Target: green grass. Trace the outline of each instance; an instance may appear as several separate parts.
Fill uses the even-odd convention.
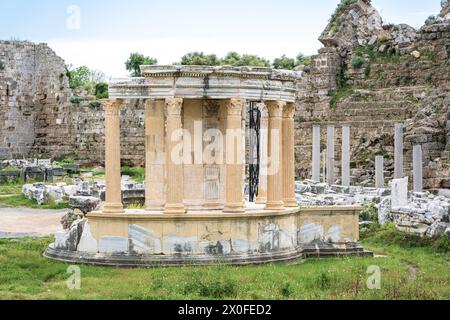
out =
[[[38,204],[35,200],[31,200],[25,197],[25,196],[21,194],[19,195],[0,196],[0,205],[8,207],[16,208],[21,207],[37,209],[49,209],[56,210],[69,208],[69,202],[60,202],[58,203],[53,201],[42,205]]]
[[[449,254],[438,253],[431,247],[404,248],[396,244],[384,245],[378,244],[383,235],[376,241],[371,241],[373,234],[362,242],[366,247],[387,257],[374,258],[370,257],[314,260],[308,260],[304,263],[237,267],[218,266],[214,267],[191,267],[144,269],[128,269],[81,266],[81,290],[69,290],[66,285],[68,265],[48,260],[42,257],[42,253],[52,239],[43,239],[0,240],[0,297],[4,299],[197,299],[243,299],[247,300],[266,299],[384,299],[388,300],[403,299],[450,299],[449,274]],[[381,290],[368,290],[366,284],[368,277],[367,268],[374,265],[381,268]]]

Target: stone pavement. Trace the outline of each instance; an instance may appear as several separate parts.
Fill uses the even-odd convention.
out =
[[[60,220],[67,210],[46,210],[22,208],[0,208],[0,238],[12,238],[37,237],[53,235],[57,231],[61,229]]]

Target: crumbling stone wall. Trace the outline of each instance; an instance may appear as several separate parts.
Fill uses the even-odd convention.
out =
[[[34,44],[29,42],[13,41],[0,41],[0,159],[8,159],[33,157],[58,159],[70,157],[100,164],[104,159],[104,113],[98,101],[85,101],[73,104],[70,100],[73,94],[69,84],[65,62],[59,57],[45,44]],[[142,165],[144,161],[144,105],[142,101],[132,101],[122,108],[122,158],[125,164]]]
[[[68,116],[70,105],[68,101],[71,94],[67,77],[64,61],[60,58],[45,44],[34,44],[29,42],[7,41],[0,41],[0,158],[20,158],[29,156],[33,151],[55,154],[67,152],[71,147],[69,130],[70,124]]]
[[[71,122],[73,123],[75,135],[74,148],[77,154],[77,159],[95,163],[102,163],[104,160],[104,112],[101,106],[96,103],[90,102],[83,102],[72,108]],[[145,133],[144,129],[145,119],[145,108],[143,100],[131,100],[121,107],[121,157],[124,164],[144,166],[145,161]]]
[[[338,10],[339,16],[333,18],[320,38],[325,47],[313,58],[311,67],[305,69],[306,76],[298,85],[299,94],[297,106],[297,175],[302,178],[309,178],[311,173],[312,141],[312,124],[322,124],[322,150],[326,148],[326,128],[328,124],[336,126],[340,139],[340,125],[347,124],[351,125],[352,167],[353,182],[368,185],[374,185],[374,155],[384,155],[388,179],[393,176],[394,123],[405,123],[405,173],[411,176],[413,144],[422,144],[425,168],[424,176],[426,188],[450,188],[449,134],[450,68],[450,22],[444,13],[448,8],[448,1],[443,1],[443,13],[418,30],[406,25],[384,27],[377,11],[370,5],[370,1],[358,0]],[[340,150],[337,146],[336,176],[340,173]]]

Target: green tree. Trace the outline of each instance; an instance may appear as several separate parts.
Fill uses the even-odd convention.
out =
[[[130,73],[131,77],[139,77],[141,76],[140,67],[142,65],[154,65],[158,63],[157,59],[149,57],[139,53],[132,53],[129,58],[125,63],[126,68]]]
[[[264,67],[270,67],[270,62],[267,60],[261,57],[254,55],[250,55],[246,54],[242,55],[242,56],[235,52],[229,52],[224,58],[220,60],[220,64],[222,65],[237,66],[241,66]]]
[[[309,66],[311,63],[311,57],[309,56],[304,55],[303,53],[299,53],[296,58],[296,66],[302,65]]]
[[[282,56],[282,57],[274,59],[273,66],[276,69],[282,69],[291,70],[295,68],[296,66],[296,60],[292,58],[289,58],[285,55]]]
[[[241,58],[241,56],[236,52],[229,52],[225,57],[225,58],[220,61],[221,66],[222,65],[235,66],[239,65]]]
[[[243,66],[262,67],[270,67],[271,65],[270,61],[256,55],[250,55],[244,54],[241,58],[239,64],[239,66]]]
[[[84,66],[81,66],[74,69],[72,65],[68,66],[68,72],[67,74],[69,78],[70,87],[72,88],[76,88],[80,87],[85,86],[90,82],[91,75],[91,71],[88,67]]]
[[[202,52],[192,52],[185,55],[181,58],[181,65],[203,65],[216,66],[220,64],[220,62],[216,55],[213,54],[207,55]]]

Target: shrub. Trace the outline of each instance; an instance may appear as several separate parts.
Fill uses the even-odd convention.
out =
[[[93,101],[89,103],[89,106],[94,109],[100,109],[101,107],[101,103],[97,101]]]
[[[145,169],[141,167],[132,167],[124,166],[121,171],[123,175],[125,175],[129,176],[135,180],[139,182],[143,182],[145,179]]]
[[[238,283],[226,275],[221,275],[215,278],[209,277],[203,277],[197,273],[192,275],[191,279],[186,285],[184,289],[186,294],[195,293],[202,297],[215,299],[232,298],[236,296],[238,292]]]
[[[321,290],[325,290],[330,288],[331,286],[331,279],[329,275],[325,272],[321,272],[315,279],[315,285],[321,289]]]
[[[291,283],[289,282],[287,282],[282,285],[281,290],[280,290],[283,297],[288,298],[294,293],[294,290]]]
[[[361,211],[360,215],[360,219],[363,221],[367,221],[378,222],[378,217],[376,204],[373,202],[369,203],[365,203],[364,205],[364,209]]]
[[[97,99],[106,99],[109,97],[108,90],[108,83],[107,83],[101,82],[103,83],[97,83],[95,86],[95,95]]]
[[[364,65],[365,61],[365,59],[361,56],[354,56],[352,59],[352,65],[354,69],[359,69]]]
[[[450,237],[446,235],[442,235],[438,237],[437,237],[432,246],[433,249],[437,252],[442,253],[446,253],[450,252]]]
[[[425,24],[427,24],[428,25],[433,23],[437,21],[437,17],[434,15],[430,15],[432,16],[429,16],[425,22]]]
[[[86,100],[82,97],[78,96],[73,96],[70,98],[70,102],[74,104],[79,105],[82,101]]]

